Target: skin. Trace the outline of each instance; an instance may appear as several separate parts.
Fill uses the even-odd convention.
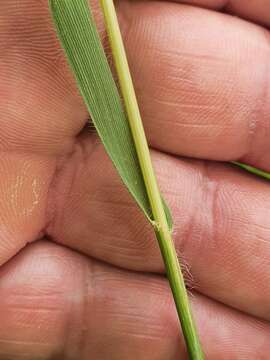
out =
[[[174,360],[187,358],[179,330],[179,326],[158,248],[150,227],[123,186],[105,153],[93,129],[88,124],[88,116],[53,30],[46,0],[1,0],[0,13],[0,194],[0,359],[7,360],[123,360]],[[174,239],[190,289],[192,306],[207,359],[232,360],[269,359],[270,343],[270,224],[270,183],[223,162],[237,160],[270,171],[270,70],[270,18],[269,1],[257,0],[153,2],[120,0],[116,5],[147,135],[152,148],[153,159],[162,191],[172,210],[175,220]],[[100,12],[94,3],[95,13],[100,31],[104,34]]]

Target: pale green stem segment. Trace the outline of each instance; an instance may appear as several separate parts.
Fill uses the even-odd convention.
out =
[[[270,173],[264,171],[248,165],[238,162],[232,162],[233,164],[238,166],[247,171],[253,174],[265,179],[270,180]]]
[[[173,294],[176,306],[186,343],[190,359],[202,360],[204,358],[190,308],[189,301],[184,281],[172,239],[159,189],[152,164],[149,150],[143,126],[130,72],[114,5],[112,0],[100,0],[105,20],[107,30],[120,86],[126,109],[131,130],[138,156],[139,161],[146,187],[153,215],[155,230],[166,268],[167,274]]]

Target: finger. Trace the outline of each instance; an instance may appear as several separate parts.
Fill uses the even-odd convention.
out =
[[[180,155],[218,160],[226,160],[241,159],[259,167],[270,169],[269,135],[270,93],[269,88],[270,78],[268,69],[270,53],[269,34],[261,28],[227,16],[199,8],[165,2],[120,2],[119,9],[123,32],[136,88],[149,141],[153,147]]]
[[[159,276],[137,274],[116,269],[85,258],[67,249],[44,242],[30,246],[2,269],[0,275],[0,309],[1,319],[0,340],[0,359],[31,359],[36,358],[49,359],[53,358],[100,359],[140,359],[173,360],[185,356],[183,343],[179,336],[179,326],[167,281]],[[263,357],[269,350],[269,325],[232,310],[203,297],[197,295],[192,298],[192,304],[207,359],[222,359]]]
[[[268,70],[269,42],[263,29],[204,10],[168,3],[156,2],[146,3],[130,3],[122,2],[119,8],[120,17],[136,86],[149,138],[153,146],[172,152],[184,155],[222,160],[245,160],[256,166],[268,169],[270,160],[268,154],[269,111]],[[15,7],[13,1],[5,1],[1,6],[1,46],[6,50],[0,61],[0,93],[5,95],[0,99],[0,110],[2,116],[0,146],[4,150],[12,150],[36,151],[48,154],[66,155],[73,151],[74,138],[86,123],[87,114],[65,60],[54,32],[46,0],[41,6],[32,0],[25,0]],[[159,14],[162,14],[164,30],[160,31]],[[213,38],[212,33],[221,34]],[[103,28],[98,20],[99,29]],[[125,28],[129,29],[125,36]]]
[[[32,151],[53,155],[64,152],[69,153],[72,149],[74,137],[84,125],[87,119],[87,114],[81,99],[78,95],[75,83],[66,63],[65,58],[57,40],[48,7],[48,1],[23,0],[19,2],[15,0],[2,0],[0,7],[0,46],[2,50],[0,61],[0,112],[1,116],[0,123],[1,130],[0,141],[0,150],[7,151]]]
[[[218,300],[247,312],[269,319],[270,309],[268,300],[270,296],[269,278],[270,274],[269,270],[270,247],[269,208],[270,196],[269,183],[226,165],[196,161],[185,161],[157,152],[153,152],[157,174],[165,197],[172,208],[174,220],[174,237],[181,261],[186,263],[192,275],[195,288],[199,291]],[[47,231],[51,237],[57,241],[97,258],[125,268],[146,271],[163,272],[162,260],[151,228],[122,184],[100,144],[93,147],[86,138],[58,180],[51,195],[55,202],[55,215]]]
[[[270,15],[269,4],[268,0],[252,0],[248,1],[242,0],[180,0],[179,2],[188,4],[193,5],[197,5],[211,8],[217,10],[225,10],[229,12],[242,17],[249,20],[268,26],[270,25]]]
[[[87,114],[80,97],[78,96],[75,83],[66,64],[65,59],[57,41],[49,13],[47,0],[38,1],[30,0],[24,0],[19,2],[14,0],[2,0],[0,6],[0,46],[2,50],[0,58],[0,149],[1,153],[0,166],[0,264],[4,263],[29,242],[33,241],[40,236],[51,213],[50,207],[47,203],[47,196],[55,174],[59,171],[63,162],[72,151],[78,133],[86,122]]]

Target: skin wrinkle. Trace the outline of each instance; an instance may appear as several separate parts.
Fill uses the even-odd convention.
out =
[[[99,314],[109,319],[109,322],[115,324],[114,328],[119,336],[131,337],[133,342],[138,338],[145,341],[154,340],[161,340],[166,335],[172,333],[168,322],[168,326],[161,321],[161,317],[165,315],[167,309],[172,307],[172,300],[168,292],[164,293],[168,288],[166,283],[159,286],[159,277],[153,278],[151,282],[143,283],[144,275],[136,274],[126,271],[126,275],[130,274],[130,280],[126,286],[123,297],[122,305],[119,309],[116,295],[120,287],[125,284],[126,276],[123,276],[119,270],[112,268],[109,273],[109,269],[104,272],[101,271],[96,279],[99,287],[104,289],[101,294],[98,313]],[[157,295],[157,301],[153,302],[152,295],[148,300],[150,306],[151,303],[151,310],[149,314],[143,309],[141,314],[136,311],[136,304],[132,302],[129,293],[136,292],[138,298],[144,295],[146,287],[151,293]],[[148,326],[142,328],[139,324],[143,323],[146,317],[149,318]],[[125,329],[129,327],[128,333],[120,329],[123,327]],[[102,310],[103,300],[105,309]],[[159,311],[154,311],[156,306]],[[97,290],[95,294],[100,294]],[[179,336],[176,331],[175,336]],[[107,303],[109,306],[105,307]]]
[[[179,249],[180,247],[182,253],[187,253],[186,248],[192,240],[193,238],[193,242],[196,238],[196,243],[198,243],[197,238],[201,244],[201,238],[200,240],[201,235],[195,234],[194,233],[194,224],[197,230],[198,227],[197,222],[198,222],[197,218],[201,212],[201,206],[205,207],[205,203],[203,199],[205,195],[205,193],[204,186],[201,184],[204,184],[206,180],[204,171],[200,171],[200,177],[202,177],[200,189],[201,191],[200,199],[197,199],[195,209],[194,207],[192,211],[190,211],[190,219],[188,220],[185,232],[184,233],[185,239],[183,242],[183,237],[180,241],[181,234],[183,230],[181,229],[177,229],[180,234],[175,236],[175,241],[178,245],[179,243]],[[207,165],[202,165],[203,168]],[[200,252],[199,249],[198,252]]]
[[[263,119],[265,118],[264,124],[266,125],[266,136],[269,135],[270,131],[269,119],[270,119],[268,114],[267,118],[264,113],[264,110],[266,106],[267,98],[267,94],[269,97],[270,91],[270,87],[269,83],[270,77],[264,76],[262,76],[263,80],[262,81],[263,85],[261,89],[261,95],[260,97],[258,93],[258,97],[256,101],[255,99],[255,104],[257,104],[257,108],[254,112],[256,119],[250,119],[250,138],[251,136],[250,143],[251,143],[250,148],[250,154],[252,154],[252,151],[255,146],[256,142],[256,138],[258,135],[258,121],[257,119]],[[269,74],[270,67],[269,62],[266,58],[265,61],[265,69],[264,74]],[[255,159],[254,163],[259,162],[260,159]],[[268,35],[269,43],[270,45],[270,38]],[[248,156],[253,157],[247,154],[247,158]]]
[[[43,346],[41,353],[45,352],[42,358],[46,359],[45,354],[49,354],[53,346],[52,337],[40,335],[46,331],[48,335],[53,326],[49,319],[54,320],[58,319],[64,309],[59,307],[62,292],[59,288],[59,292],[55,293],[52,284],[60,280],[56,277],[52,277],[51,282],[46,280],[46,275],[53,274],[53,270],[58,264],[50,268],[43,266],[51,260],[48,255],[39,257],[36,250],[36,256],[32,263],[28,263],[28,267],[34,263],[39,264],[35,269],[35,272],[31,274],[27,269],[27,262],[22,262],[18,263],[17,258],[21,259],[28,252],[27,247],[15,258],[5,265],[6,273],[2,275],[2,267],[1,270],[1,278],[0,287],[3,298],[1,302],[1,320],[8,329],[12,321],[16,323],[16,327],[12,339],[12,333],[8,331],[6,335],[1,330],[1,338],[3,337],[9,341],[16,340],[12,343],[36,344],[28,349],[32,356],[34,356],[35,350],[44,343],[47,348],[46,353]],[[59,329],[57,323],[55,323],[54,329]],[[39,245],[33,245],[33,249],[37,249]],[[24,352],[25,348],[21,347],[21,352]],[[17,276],[10,275],[15,272]],[[43,252],[48,252],[43,247]],[[31,332],[35,328],[35,333]],[[4,350],[3,345],[0,349]],[[31,276],[23,276],[27,274]],[[12,268],[12,263],[15,264]],[[27,298],[25,293],[28,293]],[[36,284],[34,287],[33,282]]]
[[[270,65],[269,67],[269,61],[265,57],[265,63],[263,67],[265,69],[262,73],[261,80],[263,86],[257,90],[260,90],[255,98],[253,110],[251,112],[249,124],[249,147],[247,151],[247,154],[242,157],[243,159],[248,158],[252,158],[251,154],[255,152],[254,146],[256,143],[256,138],[258,134],[258,119],[263,119],[265,116],[264,111],[266,103],[267,96],[270,92],[269,91],[270,88],[269,83],[269,77],[263,75],[269,74]],[[270,45],[270,38],[268,33],[267,39]],[[257,160],[255,158],[255,163]]]
[[[79,153],[83,153],[83,146],[80,145],[79,139],[75,137],[73,144],[72,149],[69,153],[64,156],[59,158],[56,162],[55,169],[52,177],[50,182],[49,189],[47,197],[47,220],[44,228],[42,231],[45,235],[50,237],[50,232],[54,225],[55,218],[61,216],[61,211],[65,211],[65,207],[58,203],[59,199],[62,199],[63,202],[66,196],[61,196],[61,192],[67,196],[72,189],[74,180],[76,176],[76,170],[77,168],[71,160]],[[70,167],[70,165],[73,165],[74,169],[68,183],[66,181],[66,172]],[[92,150],[95,151],[95,146]]]
[[[92,280],[94,276],[92,261],[88,263],[85,260],[79,267],[79,272],[77,268],[76,271],[79,278],[75,287],[75,291],[74,296],[70,298],[70,310],[68,316],[68,321],[65,330],[65,334],[63,342],[61,358],[73,360],[80,359],[84,359],[84,355],[85,351],[89,328],[87,323],[89,320],[90,316],[88,316],[88,309],[92,309],[94,313],[94,302],[93,302],[95,291],[89,291],[89,287],[88,285]]]
[[[205,193],[204,199],[205,198],[207,205],[208,211],[206,211],[208,218],[209,216],[208,225],[208,236],[209,246],[215,248],[216,244],[215,243],[215,239],[217,239],[216,228],[217,224],[216,223],[216,214],[217,204],[218,198],[219,186],[218,182],[211,177],[211,173],[210,169],[212,168],[213,164],[208,162],[204,162],[203,173],[203,178],[204,180],[202,185],[204,189],[201,191]]]
[[[59,171],[59,165],[57,165],[57,160],[56,162],[53,173],[49,184],[47,197],[46,206],[45,216],[46,220],[43,227],[40,231],[41,234],[44,234],[44,237],[46,237],[50,238],[47,229],[51,227],[51,222],[52,224],[55,217],[56,209],[55,196],[54,191],[54,187],[58,177]]]
[[[187,229],[184,233],[189,235],[184,236],[186,240],[180,239],[183,229],[178,229],[180,234],[175,233],[175,240],[183,254],[186,252],[185,248],[187,247],[184,245],[189,243],[197,238],[196,245],[196,251],[199,255],[202,249],[200,248],[205,246],[205,238],[207,238],[207,246],[215,247],[216,239],[218,239],[216,232],[216,216],[217,200],[218,184],[212,180],[209,170],[211,164],[204,162],[201,168],[201,172],[200,173],[202,177],[201,184],[201,200],[198,200],[196,208],[190,213],[192,214]],[[184,276],[190,290],[200,291],[199,283],[192,273],[192,267],[189,265],[188,260],[185,260],[184,272]],[[199,214],[207,214],[207,223],[212,225],[207,226],[207,230],[194,238],[194,227],[198,229],[198,218]],[[209,219],[209,214],[211,214],[211,219]],[[205,210],[205,203],[206,207],[209,210]],[[214,187],[210,185],[214,183]],[[202,211],[202,204],[204,208]],[[180,262],[182,265],[182,258]],[[202,222],[201,218],[199,222]],[[201,226],[202,228],[206,226]]]
[[[90,318],[89,313],[90,308],[93,315],[95,313],[96,305],[95,306],[96,300],[96,286],[95,279],[96,269],[93,262],[90,262],[87,267],[88,267],[86,274],[91,273],[91,278],[87,274],[84,278],[83,289],[82,294],[83,292],[83,303],[81,327],[80,340],[80,358],[83,359],[87,357],[87,340],[88,336],[87,336],[90,331],[88,324],[89,318]]]

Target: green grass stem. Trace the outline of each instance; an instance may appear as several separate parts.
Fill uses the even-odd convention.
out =
[[[190,359],[197,360],[201,360],[204,358],[194,321],[192,316],[187,293],[181,269],[178,260],[163,205],[162,199],[153,168],[149,150],[138,105],[130,72],[127,58],[120,30],[114,5],[112,0],[100,0],[105,20],[108,35],[121,90],[130,126],[138,156],[149,199],[153,213],[154,225],[156,235],[165,265],[168,278],[181,324],[189,355]]]

